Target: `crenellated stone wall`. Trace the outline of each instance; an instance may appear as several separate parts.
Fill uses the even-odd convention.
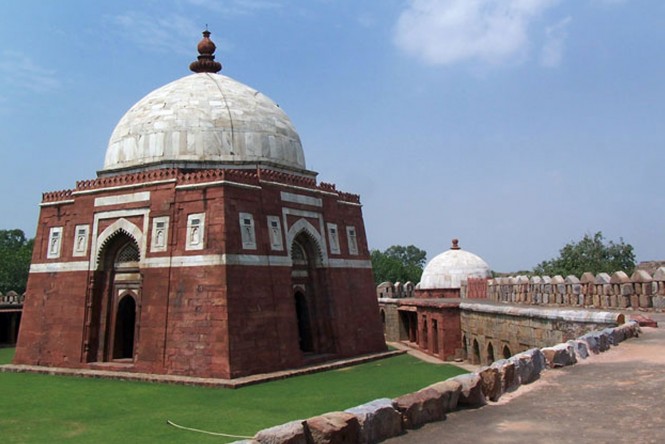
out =
[[[553,277],[545,276],[528,276],[505,277],[489,280],[487,284],[488,299],[498,302],[537,305],[544,305],[612,309],[665,309],[665,267],[660,267],[652,275],[644,270],[637,270],[630,276],[620,270],[612,274],[602,273],[595,275],[586,272],[581,277],[571,276],[564,277],[559,275]]]
[[[472,364],[489,364],[500,358],[506,359],[515,354],[536,347],[547,347],[573,339],[593,330],[616,326],[624,323],[624,315],[613,312],[604,312],[584,310],[563,309],[554,307],[528,307],[501,304],[462,302],[460,306],[463,355]]]
[[[19,328],[25,294],[19,294],[14,291],[9,291],[5,294],[0,293],[0,346],[11,346],[15,345]]]
[[[0,305],[22,305],[25,298],[25,294],[19,294],[14,291],[9,291],[5,294],[0,293]]]

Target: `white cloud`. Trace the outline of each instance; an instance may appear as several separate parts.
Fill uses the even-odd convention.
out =
[[[0,83],[9,85],[16,89],[23,90],[35,93],[45,93],[57,90],[61,87],[61,83],[54,70],[47,69],[34,62],[29,56],[17,51],[4,50],[1,54],[0,61]]]
[[[544,45],[541,51],[541,56],[540,60],[542,65],[546,67],[555,67],[559,66],[563,58],[565,47],[565,40],[567,37],[567,28],[571,21],[571,17],[567,17],[556,24],[547,28],[545,32],[546,38]]]
[[[396,27],[395,42],[399,48],[429,64],[451,64],[467,60],[477,60],[490,63],[499,63],[519,60],[526,53],[529,44],[528,33],[529,24],[536,18],[560,0],[410,0],[407,8],[400,16]]]
[[[145,50],[160,52],[172,52],[191,55],[192,51],[192,39],[199,35],[203,26],[194,22],[189,18],[176,14],[171,14],[160,17],[134,11],[130,11],[124,14],[110,17],[108,19],[115,32],[132,41],[139,47]]]

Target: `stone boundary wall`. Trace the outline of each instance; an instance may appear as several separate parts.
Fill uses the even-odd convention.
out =
[[[403,283],[398,281],[393,284],[393,283],[389,281],[385,281],[378,285],[376,289],[377,298],[413,298],[415,291],[415,285],[410,281]]]
[[[460,307],[462,336],[463,357],[473,364],[489,364],[499,357],[507,358],[516,353],[536,347],[545,347],[568,341],[591,331],[619,325],[625,323],[625,315],[616,312],[598,311],[549,307],[526,306],[469,302],[461,302]]]
[[[637,322],[631,321],[620,326],[588,333],[576,339],[550,347],[531,349],[508,358],[496,361],[489,366],[480,368],[477,372],[457,376],[394,399],[382,398],[339,412],[332,412],[302,420],[298,420],[259,431],[253,438],[236,442],[236,444],[277,444],[281,443],[298,444],[341,442],[366,443],[376,443],[401,434],[407,429],[417,428],[426,423],[443,420],[447,413],[466,407],[479,407],[489,402],[496,402],[503,394],[514,390],[521,385],[535,382],[547,368],[556,368],[575,364],[580,360],[605,351],[627,339],[638,336],[641,331]]]
[[[637,270],[630,276],[621,271],[612,274],[602,273],[595,276],[591,273],[584,273],[581,277],[571,276],[563,277],[559,275],[553,277],[545,276],[521,276],[496,278],[488,281],[487,286],[488,299],[493,301],[523,304],[579,307],[609,309],[665,309],[665,267],[660,267],[652,275],[643,270]]]
[[[23,305],[25,298],[25,294],[19,294],[14,291],[9,291],[3,295],[0,291],[0,305]]]

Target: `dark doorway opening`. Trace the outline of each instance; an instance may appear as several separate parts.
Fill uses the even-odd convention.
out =
[[[508,346],[506,344],[503,348],[503,358],[506,359],[510,358],[512,355],[510,350]]]
[[[487,347],[487,363],[488,365],[494,362],[495,361],[494,350],[493,346],[490,342]]]
[[[134,342],[136,314],[136,304],[134,298],[129,295],[125,295],[120,301],[117,309],[115,331],[114,344],[113,359],[132,359],[134,354]]]
[[[306,298],[302,292],[295,292],[295,301],[299,339],[299,344],[301,351],[308,353],[314,352],[312,333],[310,318]]]

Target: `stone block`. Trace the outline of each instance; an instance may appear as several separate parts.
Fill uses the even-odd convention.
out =
[[[659,295],[655,295],[657,296],[652,296],[652,302],[653,308],[660,309],[665,309],[665,296]]]
[[[511,357],[509,360],[515,363],[516,371],[519,378],[520,384],[528,384],[538,379],[545,366],[545,359],[540,349],[534,348]]]
[[[346,410],[346,412],[355,415],[358,420],[360,427],[360,442],[366,444],[379,442],[403,433],[401,414],[394,409],[392,400],[386,398],[382,398]]]
[[[256,433],[254,440],[262,444],[307,444],[307,441],[302,420],[297,420],[262,430]]]
[[[493,367],[485,367],[477,371],[481,379],[481,387],[484,397],[494,402],[498,401],[503,392],[502,387],[501,378],[498,369]]]
[[[602,331],[607,333],[609,342],[612,345],[618,345],[626,339],[626,333],[624,329],[618,328],[607,328]]]
[[[435,390],[427,388],[417,392],[404,395],[393,400],[393,406],[401,414],[403,428],[410,429],[416,428],[426,423],[440,420],[445,417],[441,400],[441,394]]]
[[[550,347],[546,347],[541,349],[547,364],[551,368],[557,368],[576,364],[577,362],[574,347],[568,343],[563,343]]]
[[[601,331],[599,332],[593,332],[598,340],[599,347],[599,351],[602,352],[609,350],[609,349],[611,345],[609,336],[608,332]]]
[[[350,413],[342,412],[330,412],[322,415],[307,419],[304,425],[305,432],[314,443],[329,444],[356,443],[360,441],[360,426],[357,417]]]
[[[586,343],[588,351],[597,355],[600,351],[600,344],[598,338],[592,333],[588,333],[578,338],[578,341],[582,341]]]
[[[638,321],[632,320],[614,328],[617,330],[621,331],[623,336],[624,340],[629,338],[638,337],[641,332]]]
[[[441,402],[444,413],[450,412],[456,409],[462,389],[462,385],[460,382],[453,379],[449,379],[444,381],[433,384],[427,387],[437,391],[441,394]]]
[[[629,307],[630,305],[630,297],[626,296],[618,295],[616,296],[617,300],[617,308],[624,309]]]
[[[639,296],[636,294],[632,294],[629,296],[630,300],[630,307],[637,308],[639,307]]]
[[[504,393],[511,390],[516,387],[520,385],[519,379],[517,376],[515,368],[515,363],[507,359],[503,359],[494,362],[491,366],[497,369],[501,378],[502,390]]]
[[[657,322],[651,318],[648,317],[641,314],[632,314],[630,317],[631,321],[636,321],[640,327],[652,327],[657,328],[658,326]]]
[[[471,407],[478,407],[486,404],[486,400],[482,390],[482,381],[480,377],[477,373],[469,373],[471,374],[460,375],[450,379],[452,379],[460,383],[462,387],[458,402],[458,405],[461,405]]]
[[[642,308],[651,308],[652,306],[652,296],[648,294],[640,294],[639,297],[639,307]]]
[[[586,359],[589,355],[588,346],[586,341],[578,340],[570,340],[566,342],[573,347],[575,354],[578,359]]]

